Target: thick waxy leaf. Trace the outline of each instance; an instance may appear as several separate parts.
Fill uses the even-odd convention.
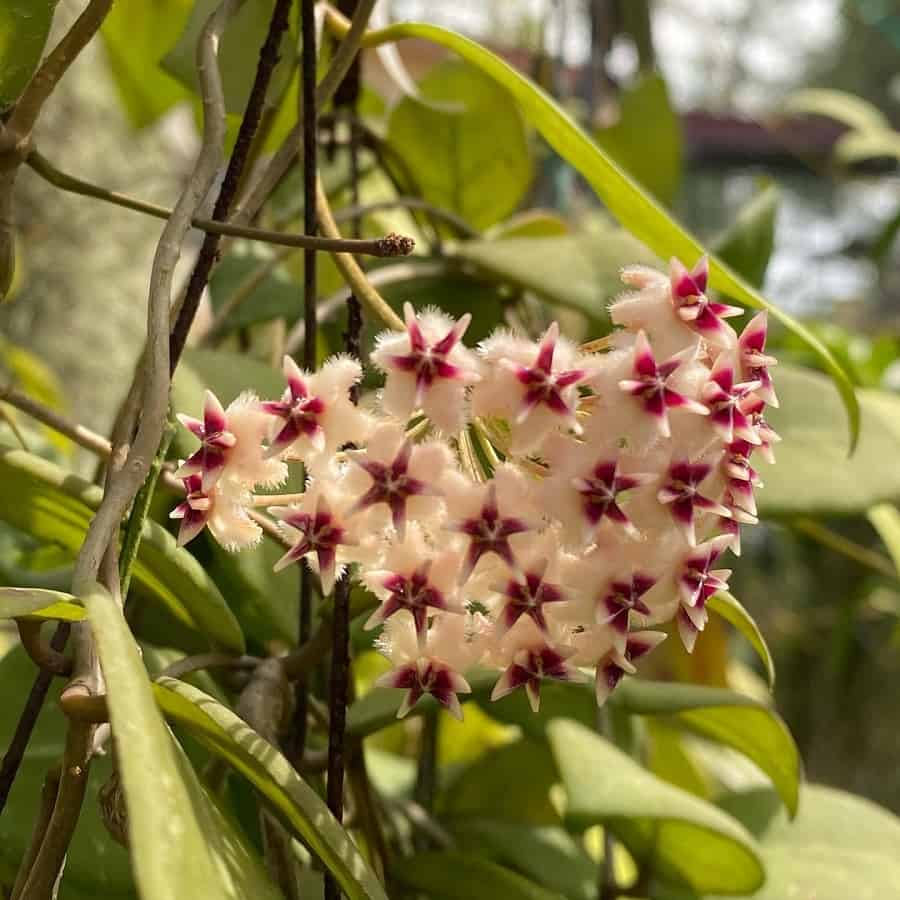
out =
[[[560,893],[572,900],[595,900],[599,868],[582,847],[568,832],[557,826],[536,826],[476,819],[450,825],[460,851],[487,857],[513,869],[542,886]]]
[[[128,852],[110,837],[101,820],[96,793],[111,776],[111,756],[98,756],[92,762],[85,803],[69,850],[59,900],[89,900],[99,898],[121,900],[135,897]],[[25,756],[0,820],[0,884],[11,886],[16,870],[30,843],[33,824],[38,811],[43,782],[48,770],[62,758],[68,722],[54,703],[63,682],[56,682],[40,714]],[[0,747],[4,751],[8,747],[24,705],[27,692],[36,674],[36,667],[21,648],[17,647],[4,655],[0,661]]]
[[[42,542],[55,544],[75,553],[81,546],[91,518],[103,497],[100,489],[45,460],[22,451],[0,447],[0,487],[4,500],[0,513],[0,519]],[[214,583],[199,562],[186,550],[178,548],[174,538],[157,523],[146,521],[138,556],[133,573],[133,589],[142,596],[163,603],[174,617],[224,647],[243,653],[244,641],[239,625]]]
[[[487,860],[461,853],[439,852],[430,852],[400,859],[390,873],[397,882],[411,891],[425,894],[434,900],[531,900],[562,900],[562,895],[544,888],[508,869]]]
[[[350,900],[387,900],[384,890],[345,830],[334,818],[321,798],[300,777],[282,754],[232,712],[213,698],[194,687],[170,678],[161,678],[155,688],[157,703],[170,720],[188,729],[193,737],[211,752],[225,761],[251,782],[277,815],[316,855],[333,874]]]
[[[53,590],[34,588],[0,587],[0,619],[9,619],[24,618],[52,620],[79,621],[85,617],[85,610],[72,595]]]
[[[477,68],[458,61],[447,61],[433,68],[419,84],[420,95],[431,103],[426,105],[414,97],[405,97],[392,111],[388,122],[387,141],[394,154],[403,161],[418,194],[436,205],[452,210],[478,230],[492,225],[512,213],[524,195],[532,179],[532,166],[525,128],[518,110],[510,104],[505,90]]]
[[[486,275],[519,288],[531,290],[549,302],[577,309],[601,320],[606,318],[606,306],[625,289],[619,277],[621,267],[632,263],[659,264],[659,260],[626,231],[611,224],[600,234],[580,234],[540,237],[513,237],[496,240],[467,241],[456,245],[452,251],[458,258],[476,266]]]
[[[634,677],[624,681],[610,698],[618,707],[634,715],[663,716],[671,723],[707,739],[733,748],[754,762],[770,779],[791,815],[796,813],[801,774],[799,752],[786,725],[776,713],[749,697],[730,690],[697,685],[647,681]]]
[[[745,607],[734,597],[730,593],[725,592],[714,595],[707,603],[708,608],[717,613],[737,629],[747,640],[751,645],[764,666],[770,690],[774,688],[775,680],[775,667],[770,651],[764,637],[757,624]]]
[[[773,181],[764,184],[756,195],[742,207],[729,227],[715,239],[713,249],[717,255],[755,287],[761,287],[774,244],[776,219],[779,202],[779,194],[777,186]]]
[[[773,711],[748,696],[730,690],[697,685],[647,681],[637,678],[627,678],[619,685],[608,701],[616,709],[633,715],[665,717],[664,721],[715,742],[731,747],[747,757],[769,777],[792,815],[796,810],[798,788],[801,776],[799,753],[786,725]],[[544,683],[541,688],[541,712],[537,715],[532,712],[522,692],[512,694],[496,702],[490,702],[489,695],[498,676],[495,672],[480,670],[466,674],[473,693],[461,697],[462,702],[472,698],[492,717],[520,727],[524,734],[543,739],[548,721],[565,717],[591,726],[597,717],[592,685]],[[360,737],[374,733],[394,722],[402,697],[398,691],[375,689],[350,706],[347,720],[348,732]],[[410,711],[412,715],[435,709],[437,704],[427,695]]]
[[[566,819],[578,830],[598,824],[607,825],[636,857],[649,865],[657,876],[705,893],[750,893],[763,883],[764,873],[755,841],[739,822],[695,796],[656,778],[592,730],[574,722],[556,720],[548,726],[549,738],[567,796]]]
[[[106,683],[110,722],[116,738],[116,750],[129,813],[130,855],[142,900],[167,900],[188,895],[203,900],[250,897],[273,900],[279,897],[261,865],[206,794],[184,756],[170,734],[154,700],[152,688],[133,637],[120,608],[109,593],[98,586],[81,598],[87,609]]]
[[[363,42],[369,47],[406,38],[421,38],[448,48],[476,66],[509,92],[518,105],[526,120],[536,128],[554,149],[580,172],[620,222],[652,251],[662,258],[675,256],[690,264],[705,251],[701,243],[673,218],[592,142],[560,107],[542,91],[505,62],[480,45],[454,32],[424,23],[401,23],[370,33]],[[728,266],[716,257],[710,257],[710,277],[712,287],[751,307],[769,309],[774,317],[799,336],[817,353],[834,379],[847,410],[852,446],[856,441],[859,430],[859,408],[851,380],[826,347],[809,330],[769,302]]]
[[[780,811],[777,799],[768,791],[758,790],[727,796],[720,805],[743,822],[759,841],[767,876],[765,885],[754,900],[784,900],[788,898],[814,898],[818,900],[875,900],[900,895],[900,820],[877,805],[844,792],[818,785],[806,785],[802,792],[799,816],[790,823]]]
[[[859,515],[878,502],[900,500],[900,466],[892,464],[900,452],[900,397],[883,391],[859,390],[859,397],[864,425],[856,453],[848,460],[843,444],[844,421],[840,401],[834,388],[827,378],[810,370],[782,364],[772,371],[781,408],[766,410],[766,419],[784,440],[773,447],[778,463],[772,467],[754,455],[752,464],[758,467],[764,486],[756,494],[762,516],[823,515]]]
[[[3,0],[0,4],[0,112],[12,105],[27,84],[40,62],[58,0]]]
[[[155,121],[172,106],[188,96],[188,92],[174,77],[163,70],[160,64],[162,58],[173,45],[183,29],[192,5],[191,0],[116,0],[100,29],[114,82],[129,120],[134,127],[142,128]]]
[[[272,0],[247,0],[232,18],[220,43],[218,55],[227,112],[241,114],[244,110],[253,83],[261,47],[265,39],[272,13]],[[195,59],[198,40],[208,19],[219,5],[219,0],[196,0],[184,29],[177,43],[164,58],[163,68],[192,91],[198,92],[197,72]],[[280,61],[274,74],[270,96],[277,97],[286,86],[291,70],[291,35],[285,34],[280,50]]]
[[[683,150],[681,130],[677,116],[671,105],[665,82],[659,74],[646,74],[632,87],[618,94],[619,118],[612,126],[595,130],[594,135],[597,144],[639,183],[659,200],[668,205],[675,199],[681,178]]]

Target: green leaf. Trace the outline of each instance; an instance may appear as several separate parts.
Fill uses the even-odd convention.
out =
[[[22,451],[0,446],[0,486],[4,499],[0,519],[42,542],[54,544],[76,553],[81,546],[91,518],[102,500],[102,490],[45,460]],[[208,574],[192,555],[176,545],[175,538],[156,523],[148,520],[144,526],[140,548],[133,574],[133,589],[141,596],[162,603],[179,621],[200,632],[211,641],[239,653],[244,651],[244,638],[237,621]]]
[[[859,97],[847,92],[832,89],[810,88],[797,91],[789,95],[782,105],[782,112],[791,115],[817,115],[833,119],[855,130],[866,130],[882,128],[889,125],[887,118],[877,107]]]
[[[890,393],[874,390],[859,390],[859,398],[864,425],[857,450],[852,459],[847,458],[843,448],[843,417],[840,402],[832,384],[823,376],[808,369],[782,364],[773,372],[781,408],[766,410],[767,420],[784,439],[774,447],[778,464],[771,466],[754,457],[764,485],[757,495],[761,516],[780,517],[796,515],[859,515],[878,502],[900,500],[900,466],[887,464],[900,454],[900,398]]]
[[[122,900],[135,897],[128,852],[110,837],[102,823],[96,798],[98,790],[111,776],[111,756],[95,756],[90,769],[87,795],[72,842],[68,849],[66,866],[59,900],[89,900],[102,897],[106,900]],[[0,821],[0,868],[9,868],[13,876],[30,843],[33,824],[37,815],[43,781],[49,769],[62,758],[68,722],[61,714],[55,702],[61,682],[57,681],[42,709]],[[37,669],[19,646],[0,658],[0,746],[5,750],[9,745],[25,702],[25,697]],[[0,876],[0,884],[11,885],[11,881]]]
[[[153,692],[136,645],[121,610],[107,591],[98,586],[81,598],[86,607],[106,683],[110,722],[116,737],[116,752],[129,813],[130,854],[142,900],[168,900],[188,894],[200,900],[253,897],[262,900],[276,900],[279,896],[262,867],[208,797],[171,736],[154,701]]]
[[[161,68],[160,61],[167,50],[174,44],[184,27],[192,5],[191,0],[117,0],[101,26],[101,33],[111,74],[128,118],[133,127],[142,128],[150,125],[175,104],[187,98],[189,94],[181,84]]]
[[[702,244],[677,222],[591,141],[554,101],[522,75],[487,49],[455,32],[424,23],[399,23],[368,34],[363,44],[369,46],[409,38],[421,38],[448,48],[476,66],[510,93],[525,117],[560,155],[580,172],[611,211],[634,236],[660,257],[677,256],[689,264],[704,252]],[[753,308],[764,308],[815,351],[837,384],[848,415],[851,447],[855,446],[859,432],[859,408],[852,382],[825,345],[805,327],[772,304],[722,261],[712,255],[710,259],[711,286]]]
[[[756,287],[761,287],[774,245],[776,220],[780,196],[776,183],[766,179],[754,197],[740,209],[733,222],[713,243],[714,252],[731,267]]]
[[[220,43],[218,56],[227,113],[243,114],[254,80],[260,51],[266,36],[272,13],[272,0],[247,0],[230,20]],[[162,63],[163,68],[194,93],[199,93],[195,59],[198,40],[206,22],[219,5],[219,0],[196,0],[189,18],[177,43],[166,55]],[[282,41],[277,65],[270,88],[270,96],[277,97],[286,88],[291,72],[294,36],[287,32]]]
[[[403,160],[420,195],[434,204],[451,210],[478,229],[483,229],[505,218],[513,212],[524,196],[532,179],[532,165],[525,128],[518,110],[509,103],[506,91],[475,67],[456,61],[446,61],[432,68],[419,84],[420,96],[433,105],[426,105],[414,97],[406,97],[394,107],[388,120],[387,141],[393,153]]]
[[[664,79],[659,74],[651,73],[645,75],[633,86],[618,94],[619,120],[612,126],[595,130],[594,137],[597,143],[610,158],[659,200],[670,206],[675,198],[681,181],[683,157],[682,136],[678,117],[671,105]]]
[[[730,690],[699,685],[626,679],[610,698],[616,707],[634,715],[663,716],[667,722],[707,739],[730,747],[747,757],[767,775],[783,801],[790,815],[796,814],[801,776],[801,763],[798,749],[785,723],[777,714],[750,697]]]
[[[193,737],[250,781],[288,828],[307,845],[333,874],[350,900],[387,900],[384,890],[347,833],[334,818],[323,801],[281,754],[234,713],[197,688],[171,678],[161,678],[155,688],[156,701],[169,719],[188,729]]]
[[[767,875],[766,886],[755,896],[755,900],[784,900],[788,898],[814,898],[818,900],[875,900],[900,895],[900,820],[886,810],[867,800],[824,786],[808,785],[803,788],[799,816],[790,823],[779,810],[777,800],[769,791],[757,790],[727,796],[721,806],[745,823],[759,840]]]
[[[58,0],[1,0],[0,5],[0,111],[10,107],[18,98],[36,70],[40,62]]]
[[[884,503],[873,507],[867,512],[867,517],[886,547],[897,570],[900,574],[900,511],[891,504]]]
[[[569,222],[557,213],[547,209],[535,208],[518,213],[493,227],[485,236],[493,240],[506,239],[516,237],[541,237],[558,236],[567,234],[571,231]]]
[[[447,250],[459,259],[476,266],[486,275],[519,288],[530,290],[549,302],[576,309],[601,320],[605,319],[607,305],[624,289],[618,274],[624,265],[634,263],[655,264],[659,261],[627,232],[611,224],[596,234],[577,234],[542,237],[511,237],[500,240],[483,240],[462,242]]]
[[[886,158],[900,161],[900,132],[887,127],[876,130],[853,132],[843,135],[836,144],[833,152],[835,161],[840,165],[851,166],[871,160]]]
[[[707,603],[708,608],[721,616],[738,630],[747,640],[751,645],[764,666],[770,690],[774,689],[776,677],[774,663],[768,646],[757,624],[745,607],[730,593],[722,592],[711,597]]]
[[[566,819],[579,831],[600,823],[609,827],[633,854],[661,878],[686,885],[701,893],[750,893],[762,885],[765,875],[754,840],[741,824],[714,806],[653,776],[593,731],[575,722],[557,720],[548,725],[548,734],[567,796]]]
[[[391,870],[392,879],[411,891],[425,894],[434,900],[515,900],[562,900],[562,895],[548,890],[493,862],[466,854],[446,852],[429,852],[403,858]]]
[[[71,594],[46,589],[32,588],[0,587],[0,619],[10,619],[23,618],[53,620],[80,621],[85,617],[85,610]]]
[[[576,840],[559,826],[539,826],[475,819],[449,825],[460,851],[493,859],[541,885],[574,900],[596,900],[598,867]]]
[[[529,738],[524,739],[489,750],[460,772],[443,791],[438,806],[442,819],[464,823],[474,818],[484,818],[535,825],[554,825],[559,823],[559,815],[550,800],[550,788],[558,780],[554,764],[545,742]]]

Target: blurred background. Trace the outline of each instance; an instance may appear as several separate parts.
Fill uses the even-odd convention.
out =
[[[381,19],[419,19],[449,26],[484,42],[552,94],[602,145],[700,237],[739,256],[751,234],[746,274],[761,283],[765,297],[811,324],[863,388],[900,391],[900,137],[900,12],[894,0],[459,0],[448,2],[396,0],[379,4]],[[732,590],[755,615],[774,652],[778,674],[777,703],[800,745],[810,779],[861,793],[900,812],[900,771],[897,766],[900,707],[892,686],[900,682],[900,584],[864,512],[840,516],[773,515],[747,538]],[[9,374],[64,406],[73,418],[105,432],[125,388],[142,340],[147,273],[160,226],[153,220],[56,190],[25,171],[18,186],[19,257],[16,298],[0,308],[3,363]],[[134,60],[157,58],[178,38],[149,17],[142,31],[141,4],[122,0],[101,41],[89,47],[48,107],[39,136],[40,149],[61,169],[157,203],[172,202],[197,142],[194,113],[179,82],[160,71],[141,73]],[[564,232],[593,235],[595,252],[601,255],[610,224],[589,188],[540,141],[528,135],[528,176],[504,214],[535,206],[554,211]],[[398,57],[370,54],[364,59],[373,133],[386,126],[392,104],[403,103],[403,85],[443,62],[440,50],[405,41]],[[748,650],[712,625],[691,659],[671,653],[660,665],[689,679],[760,690]],[[817,365],[800,343],[776,333],[776,351],[782,360]],[[515,164],[485,118],[478,139],[510,169]],[[543,302],[547,296],[494,265],[483,273]],[[592,286],[598,310],[615,295],[614,276]],[[874,480],[900,468],[900,459],[881,456],[869,474]],[[70,21],[80,4],[62,2],[58,28]],[[586,336],[604,324],[589,317],[580,323]],[[145,7],[189,7],[177,0],[160,0]],[[489,215],[478,228],[497,226]]]

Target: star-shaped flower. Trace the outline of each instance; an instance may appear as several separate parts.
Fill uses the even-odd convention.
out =
[[[657,476],[643,473],[619,474],[618,457],[599,460],[594,466],[589,475],[572,478],[572,485],[582,498],[584,516],[592,528],[596,528],[604,518],[622,526],[628,535],[637,536],[638,532],[631,520],[619,504],[619,495],[649,482]]]
[[[606,591],[599,597],[596,617],[597,623],[609,625],[613,632],[615,643],[621,652],[625,653],[626,637],[629,630],[631,611],[633,610],[648,617],[652,612],[642,598],[656,583],[656,579],[637,572],[628,580],[615,580],[610,583]]]
[[[328,596],[333,590],[336,574],[336,555],[338,546],[352,546],[357,542],[350,536],[342,519],[335,515],[323,492],[319,492],[315,499],[314,511],[297,507],[272,507],[268,511],[288,527],[288,534],[298,533],[293,546],[275,563],[274,570],[279,571],[310,554],[316,555],[323,594]]]
[[[201,446],[179,468],[175,475],[183,479],[198,473],[201,477],[203,490],[210,491],[220,477],[225,467],[229,453],[236,443],[235,435],[228,428],[227,414],[213,392],[206,390],[205,395],[203,418],[199,420],[179,413],[177,419],[200,440]]]
[[[394,527],[401,542],[405,537],[407,517],[407,504],[410,497],[427,495],[438,496],[442,493],[438,488],[412,476],[409,472],[410,458],[413,451],[413,443],[407,439],[402,444],[393,460],[388,464],[367,457],[366,453],[352,453],[349,458],[371,477],[372,483],[368,490],[351,506],[348,514],[354,514],[378,504],[386,504],[390,510]]]
[[[736,384],[734,380],[735,372],[731,354],[721,353],[717,358],[706,384],[703,389],[702,398],[709,409],[711,423],[724,442],[731,443],[736,437],[752,444],[760,444],[760,439],[750,417],[742,411],[741,405],[748,395],[760,387],[761,381],[749,381]]]
[[[199,534],[205,527],[210,517],[212,509],[212,500],[208,492],[203,489],[201,475],[195,474],[183,478],[186,492],[186,498],[174,508],[170,514],[170,518],[181,520],[177,541],[179,547],[183,546]]]
[[[727,518],[730,514],[729,510],[721,504],[700,494],[700,486],[712,471],[712,466],[706,463],[691,463],[687,461],[677,461],[670,466],[667,479],[656,496],[661,504],[669,505],[672,517],[682,530],[689,543],[694,546],[696,542],[695,531],[695,519],[698,513],[714,513]]]
[[[308,382],[308,377],[299,368],[291,357],[286,355],[283,360],[283,372],[288,385],[280,401],[263,401],[260,406],[264,411],[283,420],[283,424],[272,440],[268,452],[270,456],[280,454],[301,437],[306,437],[314,449],[321,452],[325,445],[325,435],[320,420],[325,410],[325,403],[323,399],[312,394]]]
[[[759,439],[759,452],[767,463],[774,464],[775,460],[772,444],[780,442],[781,438],[769,425],[764,417],[765,403],[757,393],[750,393],[741,403],[740,408],[742,413],[749,417]]]
[[[378,337],[371,359],[387,376],[382,401],[386,411],[404,421],[418,408],[439,428],[448,432],[458,431],[464,421],[463,405],[465,386],[479,380],[477,361],[461,341],[471,321],[468,313],[455,322],[440,311],[429,309],[417,315],[410,303],[404,305],[405,332],[388,332]]]
[[[625,674],[634,674],[636,670],[635,663],[661,643],[666,637],[665,632],[643,631],[629,634],[624,646],[614,645],[604,657],[597,662],[595,676],[595,693],[598,706],[603,706],[612,692],[617,686]]]
[[[464,584],[468,579],[483,556],[490,553],[499,557],[515,572],[516,565],[509,539],[513,536],[530,530],[529,525],[519,517],[502,515],[498,505],[496,484],[492,481],[488,485],[486,493],[480,509],[476,515],[449,526],[450,530],[458,532],[469,538],[469,544],[465,560],[459,575],[459,585]]]
[[[376,686],[405,689],[406,693],[397,713],[397,718],[403,718],[424,694],[430,694],[457,719],[462,719],[461,706],[457,695],[461,693],[471,693],[471,688],[465,678],[444,662],[434,658],[423,656],[379,677],[375,682]]]
[[[369,573],[367,582],[379,581],[381,588],[388,593],[381,604],[372,614],[365,624],[365,630],[370,630],[382,624],[397,612],[405,610],[411,614],[420,646],[424,648],[429,610],[439,612],[462,612],[429,578],[433,560],[427,559],[411,572],[396,572],[392,571]]]
[[[683,608],[691,610],[704,607],[708,599],[718,591],[727,590],[731,570],[727,569],[715,570],[711,568],[724,551],[730,544],[732,539],[730,535],[720,535],[696,547],[683,558],[678,578],[678,588],[680,601]]]
[[[649,342],[645,333],[641,331],[637,334],[634,349],[633,378],[619,381],[619,388],[640,402],[645,412],[654,418],[658,431],[662,437],[669,437],[671,433],[668,417],[668,408],[679,408],[703,415],[709,414],[707,408],[700,403],[686,397],[669,386],[669,380],[682,363],[680,359],[674,358],[657,365]]]
[[[559,337],[559,323],[553,322],[548,328],[540,343],[534,361],[531,365],[524,365],[508,360],[502,360],[506,367],[512,371],[521,387],[522,395],[515,424],[522,425],[539,405],[568,420],[573,430],[579,431],[575,418],[575,407],[578,397],[573,388],[588,377],[587,369],[578,368],[554,372],[554,355]]]
[[[502,584],[494,586],[494,590],[500,595],[502,607],[496,619],[497,636],[502,636],[514,626],[521,616],[527,615],[541,631],[547,632],[547,624],[543,609],[544,604],[562,602],[567,599],[559,585],[544,580],[550,560],[542,559],[527,567],[521,575],[515,575]]]
[[[723,319],[744,314],[742,309],[709,300],[706,293],[708,278],[708,259],[704,255],[690,272],[678,259],[672,258],[670,262],[670,281],[673,305],[679,318],[689,327],[711,343],[721,346],[733,346],[736,338],[733,330]]]
[[[755,391],[767,405],[777,408],[779,404],[768,368],[777,364],[777,359],[764,353],[767,336],[767,311],[761,311],[747,323],[738,341],[738,349],[741,365],[741,377],[746,381],[758,381],[760,386]]]
[[[495,685],[490,700],[495,701],[524,686],[532,711],[538,712],[540,704],[540,683],[545,678],[563,681],[580,681],[585,680],[577,668],[567,663],[567,659],[575,653],[572,648],[555,647],[547,643],[521,648],[515,652],[511,662]]]

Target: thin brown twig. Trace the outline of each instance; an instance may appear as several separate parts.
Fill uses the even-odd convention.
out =
[[[156,678],[168,677],[176,679],[182,679],[195,672],[213,668],[240,669],[253,669],[263,661],[260,657],[247,655],[235,656],[218,652],[210,652],[185,657],[170,664],[159,673]]]
[[[16,623],[19,636],[23,649],[38,667],[55,675],[65,677],[70,675],[72,671],[72,664],[71,660],[45,643],[42,637],[42,622],[38,620],[24,619],[18,619]]]
[[[343,251],[383,258],[401,256],[408,244],[391,233],[382,238],[361,240],[345,239],[336,240],[329,238],[277,231],[191,216],[191,226],[210,235],[233,237],[274,245],[298,249],[311,249],[317,252],[330,252]],[[98,186],[61,171],[36,151],[32,150],[25,161],[28,167],[46,181],[62,191],[96,199],[163,220],[169,219],[173,213],[172,209]]]

